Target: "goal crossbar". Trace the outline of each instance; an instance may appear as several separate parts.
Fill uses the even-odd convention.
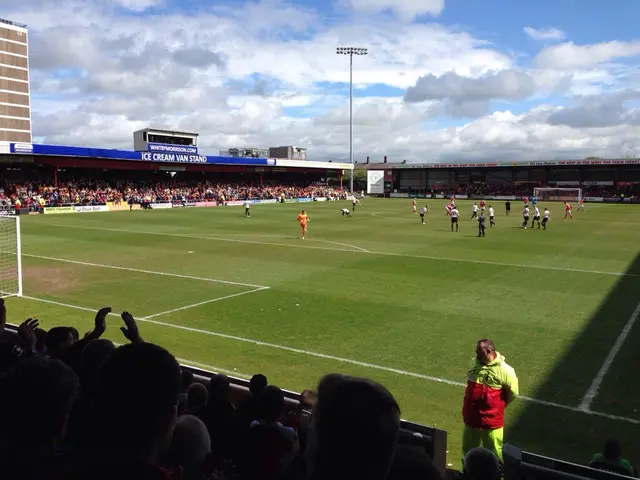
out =
[[[577,187],[572,188],[568,187],[561,188],[539,187],[534,188],[534,195],[538,199],[542,201],[580,201],[582,198],[582,189]]]
[[[0,297],[22,296],[23,292],[22,270],[20,217],[15,216],[1,215],[0,218]]]

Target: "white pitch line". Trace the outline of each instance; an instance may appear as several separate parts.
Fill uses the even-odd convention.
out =
[[[22,253],[23,257],[35,258],[66,263],[76,264],[86,266],[112,269],[125,271],[178,278],[187,279],[239,286],[251,287],[258,289],[266,289],[271,287],[259,285],[215,279],[206,277],[199,277],[173,273],[153,271],[149,270],[126,267],[72,260],[61,258]]]
[[[430,256],[400,253],[373,251],[369,250],[365,251],[358,250],[324,247],[291,243],[287,244],[271,242],[264,242],[207,236],[200,234],[180,234],[160,232],[152,232],[118,229],[109,229],[94,227],[74,226],[70,225],[48,224],[46,226],[82,229],[117,232],[132,234],[165,236],[229,242],[234,243],[251,244],[301,248],[367,254],[385,256],[391,256],[439,261],[447,261],[517,268],[529,268],[533,269],[602,275],[621,277],[640,277],[640,274],[581,269],[535,265],[521,264],[502,262],[484,261],[480,260]],[[242,285],[252,286],[254,285],[243,284]],[[214,281],[212,278],[208,281]]]
[[[217,337],[290,352],[302,355],[325,359],[405,376],[458,387],[466,387],[466,383],[441,378],[423,374],[346,358],[271,343],[237,336],[158,321],[140,318],[137,321]],[[580,408],[520,395],[519,399],[536,404],[609,419],[634,424],[640,424],[640,419],[636,419],[588,410],[586,411]],[[94,312],[97,310],[33,297],[21,297],[28,299],[81,310]]]
[[[169,310],[143,317],[146,320],[173,313],[193,308],[212,303],[244,295],[261,291],[268,290],[270,287],[262,287],[246,291],[228,295],[204,301],[181,307]]]
[[[589,388],[583,398],[578,408],[583,411],[589,412],[591,405],[597,394],[604,379],[612,365],[616,357],[632,329],[640,314],[640,303],[639,303],[620,333],[609,353],[597,374],[594,378]]]

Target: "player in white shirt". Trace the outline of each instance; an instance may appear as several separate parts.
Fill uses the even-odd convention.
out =
[[[251,204],[249,200],[245,200],[244,202],[245,212],[245,217],[249,217],[251,216],[250,212],[250,208]]]
[[[428,211],[428,207],[425,205],[420,211],[420,216],[421,222],[424,226],[425,222],[425,215]]]
[[[458,221],[459,213],[458,209],[454,206],[450,211],[451,221],[451,230],[453,233],[454,225],[455,223],[456,232],[458,232],[459,226]]]
[[[546,208],[545,207],[543,214],[542,224],[543,230],[546,230],[546,226],[551,216],[551,215],[550,211]]]
[[[352,205],[353,211],[355,211],[356,205],[360,203],[358,199],[354,196],[353,195]]]
[[[523,210],[523,221],[522,228],[527,229],[527,226],[530,216],[529,206],[525,206]]]
[[[495,214],[495,212],[492,206],[490,204],[489,206],[489,212],[490,228],[493,228],[491,227],[496,226],[496,224],[494,220]]]
[[[417,203],[415,199],[412,202],[412,213],[415,215],[417,212]]]
[[[475,201],[472,207],[472,214],[471,219],[475,218],[477,217],[477,213],[479,208],[476,202],[475,204]]]
[[[342,216],[352,217],[352,215],[350,211],[348,209],[344,208],[342,210],[341,208]]]
[[[536,204],[534,206],[533,219],[531,225],[532,230],[534,227],[534,225],[537,221],[538,227],[539,230],[541,228],[540,217],[540,213],[539,209]]]

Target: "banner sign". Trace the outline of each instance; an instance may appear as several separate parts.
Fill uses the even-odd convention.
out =
[[[605,198],[601,197],[583,197],[584,200],[588,202],[603,202]]]
[[[76,206],[74,210],[78,213],[99,212],[107,212],[110,210],[108,206],[104,205],[99,205],[101,206]]]
[[[172,202],[172,208],[183,207],[185,206],[183,202]]]
[[[170,203],[152,203],[149,205],[151,209],[166,209],[171,208],[174,206]]]
[[[75,207],[71,206],[64,206],[62,207],[45,207],[43,213],[46,214],[61,214],[76,213],[76,211]]]
[[[313,200],[313,198],[311,197],[307,197],[303,198],[296,198],[295,201],[298,202],[312,202]]]
[[[186,207],[194,207],[196,206],[196,202],[185,202],[184,205]]]
[[[367,170],[367,194],[384,194],[384,170]]]
[[[227,203],[226,201],[226,206],[239,206],[243,205],[244,202],[242,201],[228,201]]]
[[[583,180],[582,185],[587,186],[612,186],[614,185],[614,181],[584,181]]]
[[[437,169],[456,168],[483,168],[506,167],[535,167],[558,166],[582,166],[597,165],[604,166],[627,165],[640,165],[640,159],[613,159],[609,160],[601,159],[591,159],[587,160],[532,161],[507,161],[483,163],[433,163],[411,164],[386,164],[383,168],[398,169],[426,169],[433,168]]]
[[[410,194],[406,193],[390,193],[390,198],[408,198]]]
[[[124,150],[55,145],[54,145],[9,143],[9,153],[20,154],[96,158],[125,161],[138,161],[168,163],[207,164],[238,165],[270,165],[267,158],[247,158],[212,156],[206,156],[194,154],[183,154],[164,152],[140,152]]]
[[[193,146],[178,145],[166,144],[152,143],[148,143],[148,152],[160,152],[182,154],[190,154],[197,155],[198,151],[197,147]]]
[[[118,204],[120,205],[115,205],[111,202],[107,202],[107,205],[109,209],[109,211],[115,211],[136,210],[141,209],[141,205],[139,204],[127,205],[129,204],[124,203]]]
[[[215,201],[207,201],[203,202],[197,202],[195,203],[195,207],[214,207],[218,206],[218,203]]]
[[[315,196],[314,201],[318,202],[322,202],[327,201],[327,198],[325,197],[316,197]]]
[[[519,198],[515,196],[503,196],[497,195],[499,196],[495,196],[495,200],[515,201]]]

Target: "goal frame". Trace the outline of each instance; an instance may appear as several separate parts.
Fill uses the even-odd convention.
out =
[[[3,221],[15,221],[16,237],[16,253],[17,260],[16,264],[17,268],[17,280],[18,288],[16,293],[3,293],[0,289],[0,298],[19,297],[23,297],[23,287],[22,264],[21,232],[20,216],[5,215],[1,216]]]
[[[558,192],[558,195],[555,195],[548,199],[548,201],[579,201],[583,199],[582,192],[582,188],[578,187],[565,187],[561,188],[543,187],[534,187],[534,196],[539,197],[541,192]],[[571,194],[576,194],[575,196]]]

